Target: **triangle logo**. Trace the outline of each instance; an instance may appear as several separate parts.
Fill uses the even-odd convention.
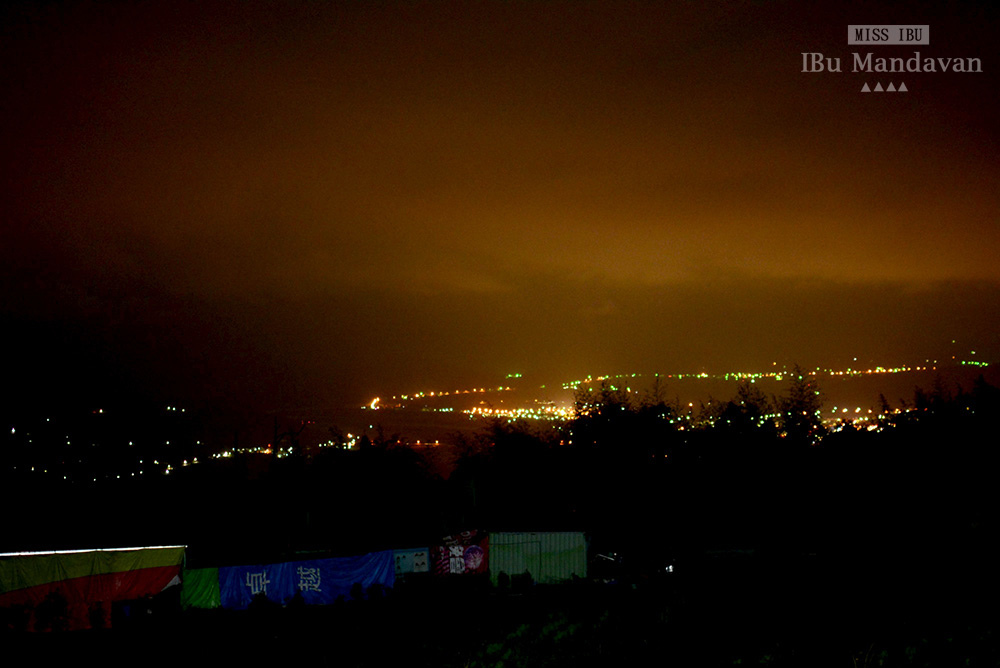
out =
[[[908,90],[905,85],[902,81],[898,89],[898,92],[907,92]]]
[[[896,89],[893,83],[892,84],[891,81],[886,90],[889,92],[896,92]]]
[[[877,83],[875,88],[874,91],[877,92],[883,92],[883,89],[880,82],[878,83]]]
[[[861,90],[861,92],[871,92],[871,90],[866,82]]]

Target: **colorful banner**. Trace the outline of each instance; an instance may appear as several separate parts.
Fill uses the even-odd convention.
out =
[[[138,599],[157,594],[170,585],[178,583],[185,548],[181,546],[130,548],[7,554],[0,556],[0,607],[24,606],[32,617],[28,627],[34,629],[40,611],[44,624],[64,625],[70,630],[110,625],[110,606],[112,602]]]
[[[255,596],[262,595],[274,603],[289,604],[298,593],[305,604],[332,604],[338,597],[351,598],[354,585],[359,584],[365,593],[374,585],[390,589],[395,583],[394,552],[389,550],[353,557],[219,568],[220,601],[223,608],[234,609],[246,609]]]
[[[457,575],[487,573],[489,569],[489,544],[488,533],[474,530],[444,537],[443,544],[431,547],[432,569],[436,575]]]

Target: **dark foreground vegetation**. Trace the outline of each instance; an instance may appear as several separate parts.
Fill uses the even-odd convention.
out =
[[[4,495],[11,516],[8,536],[56,536],[74,546],[186,543],[191,568],[426,545],[440,536],[473,527],[495,530],[584,530],[590,539],[592,581],[512,593],[494,592],[484,582],[435,579],[402,583],[384,600],[350,601],[334,607],[181,612],[164,603],[162,614],[99,632],[19,637],[16,644],[40,653],[90,651],[175,663],[207,642],[197,663],[303,661],[323,665],[569,666],[670,663],[681,665],[896,666],[998,665],[996,633],[997,440],[1000,392],[982,379],[968,390],[938,386],[867,420],[823,426],[817,416],[821,396],[806,377],[793,379],[784,397],[766,397],[745,384],[732,399],[683,409],[653,389],[641,398],[606,385],[580,395],[576,420],[558,430],[539,431],[501,422],[462,444],[452,474],[444,479],[420,455],[388,438],[370,439],[360,451],[332,450],[277,459],[255,454],[177,470],[173,477],[106,488],[77,485],[29,485],[8,471]]]
[[[716,564],[639,585],[582,583],[533,588],[522,593],[500,593],[481,581],[403,583],[386,596],[323,607],[261,605],[245,611],[197,610],[181,612],[174,602],[158,601],[149,616],[130,619],[109,630],[54,634],[0,634],[8,659],[20,656],[47,665],[67,664],[83,656],[99,657],[102,665],[175,665],[442,666],[593,666],[644,665],[721,666],[747,665],[841,667],[866,666],[996,666],[999,661],[995,608],[970,608],[970,597],[957,588],[949,594],[912,582],[900,598],[897,582],[885,583],[820,562],[777,563],[751,558],[736,563]]]

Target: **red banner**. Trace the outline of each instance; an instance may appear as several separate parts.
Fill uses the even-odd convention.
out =
[[[488,533],[474,530],[444,537],[442,544],[430,548],[433,572],[438,575],[455,575],[483,573],[488,573]]]

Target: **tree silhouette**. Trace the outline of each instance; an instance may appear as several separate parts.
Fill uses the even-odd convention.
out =
[[[820,410],[822,406],[822,400],[816,381],[796,363],[790,375],[787,394],[777,400],[779,411],[779,425],[786,438],[795,443],[814,444],[825,432],[820,417]]]

